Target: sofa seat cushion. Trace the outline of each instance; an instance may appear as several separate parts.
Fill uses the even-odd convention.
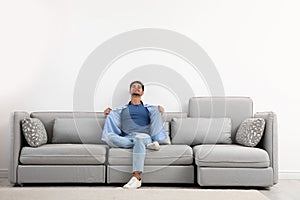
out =
[[[159,151],[156,151],[147,149],[145,161],[145,165],[188,165],[193,163],[193,152],[191,147],[187,145],[161,145]],[[111,148],[110,150],[109,148],[108,159],[108,163],[111,165],[132,165],[132,153],[133,155],[132,149],[116,148]]]
[[[198,145],[193,147],[193,151],[195,156],[195,162],[197,166],[210,167],[233,167],[256,168],[269,167],[270,161],[268,154],[265,150],[259,148],[242,146],[243,145],[231,144],[220,144],[216,145]]]
[[[104,164],[106,160],[106,154],[108,147],[107,145],[83,144],[46,144],[36,148],[30,147],[23,147],[21,151],[20,162],[23,164],[53,164],[57,165],[64,164]]]

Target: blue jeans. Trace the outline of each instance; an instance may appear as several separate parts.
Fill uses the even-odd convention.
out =
[[[109,146],[117,148],[133,148],[133,167],[132,172],[143,172],[145,158],[146,152],[146,145],[152,142],[150,135],[145,133],[134,133],[124,136],[120,136],[116,134],[112,133],[108,133],[106,142]]]

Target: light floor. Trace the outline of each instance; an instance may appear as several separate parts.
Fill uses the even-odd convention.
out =
[[[272,200],[300,200],[300,180],[282,180],[281,178],[277,184],[272,187],[268,189],[262,188],[249,188],[252,189],[256,189],[258,190],[267,197]],[[0,178],[0,187],[14,187],[8,182],[7,178]],[[162,185],[156,186],[158,185],[148,185],[146,183],[144,187],[151,188],[161,188],[162,190],[165,188],[170,188],[170,186]],[[177,185],[173,187],[175,188],[177,187],[186,189],[191,188],[197,188],[201,189],[203,188],[199,186],[186,186],[181,187]],[[239,189],[244,190],[248,188],[243,188],[239,187],[237,188],[221,187],[223,188],[217,187],[213,187],[213,188],[222,189]],[[108,186],[102,185],[98,187],[115,187],[113,186]],[[202,189],[211,189],[212,187],[206,187]],[[64,185],[58,185],[58,187],[64,187]],[[30,186],[35,186],[35,187],[40,185],[27,185]],[[82,185],[82,187],[86,187],[88,185]],[[122,185],[116,185],[116,187],[120,187]],[[42,188],[43,187],[48,186],[43,184]],[[76,187],[81,186],[76,184]]]

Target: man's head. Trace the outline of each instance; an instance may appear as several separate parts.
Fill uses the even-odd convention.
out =
[[[142,96],[144,93],[144,86],[142,82],[140,81],[133,81],[130,85],[130,94],[136,96]]]

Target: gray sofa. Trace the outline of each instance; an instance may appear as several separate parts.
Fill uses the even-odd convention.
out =
[[[160,151],[147,150],[143,179],[143,183],[195,183],[201,186],[251,186],[270,187],[278,182],[278,147],[276,115],[272,112],[260,112],[253,114],[253,104],[251,99],[247,97],[192,97],[189,102],[189,109],[187,113],[175,112],[165,112],[164,117],[166,130],[170,134],[172,144],[161,145]],[[10,136],[10,156],[9,179],[12,184],[22,185],[28,183],[126,183],[131,176],[132,149],[109,148],[105,143],[98,141],[81,144],[75,142],[53,143],[53,128],[55,119],[94,119],[99,126],[95,128],[101,133],[105,118],[102,112],[13,112],[11,117]],[[226,117],[231,119],[231,128],[230,132],[232,143],[196,143],[197,135],[190,136],[188,130],[174,133],[174,119],[207,118],[221,118]],[[247,147],[235,143],[235,135],[239,126],[243,120],[250,117],[264,117],[266,123],[263,138],[256,147]],[[27,117],[38,118],[44,123],[48,137],[48,143],[39,147],[30,147],[24,138],[21,127],[21,120]],[[197,124],[185,127],[190,130],[196,128]],[[180,128],[185,128],[183,124]]]

